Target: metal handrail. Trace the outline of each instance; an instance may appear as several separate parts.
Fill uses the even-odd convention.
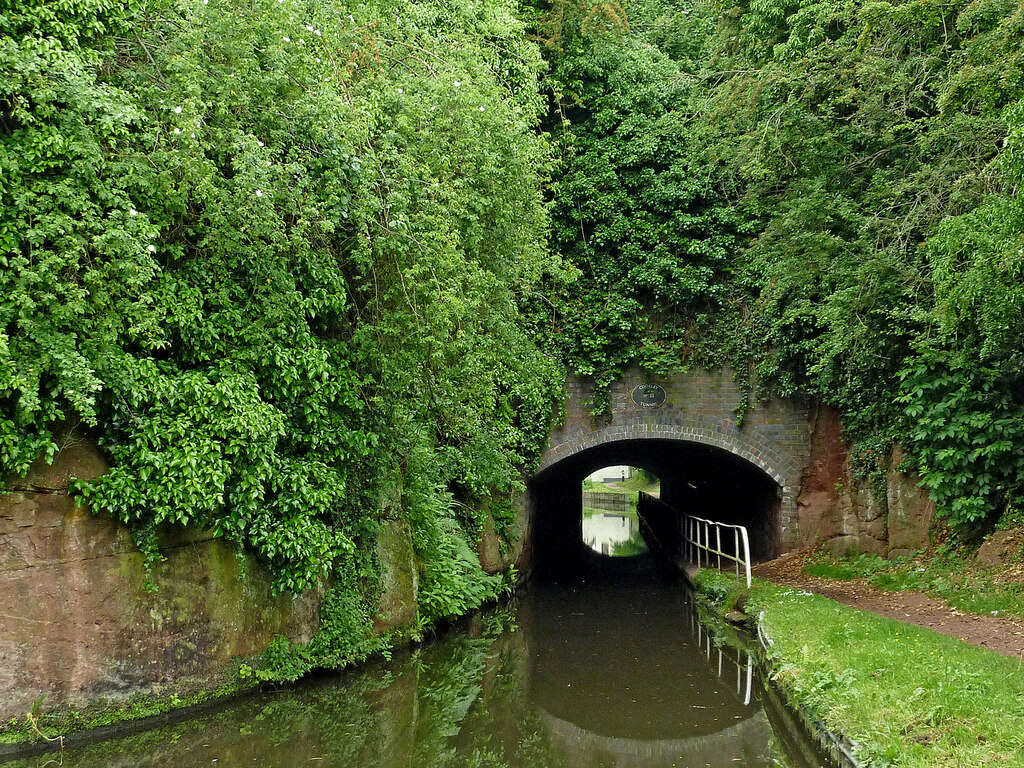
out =
[[[746,584],[749,588],[752,582],[750,550],[748,533],[745,526],[726,524],[685,514],[682,517],[682,531],[689,559],[702,568],[702,552],[706,554],[705,561],[710,567],[711,556],[717,557],[717,568],[721,569],[722,558],[736,562],[736,573],[739,577],[741,565],[745,570]],[[722,550],[722,529],[732,529],[734,538],[734,554],[730,554]],[[711,546],[712,527],[714,529],[715,547]]]

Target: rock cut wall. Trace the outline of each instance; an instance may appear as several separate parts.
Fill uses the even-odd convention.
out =
[[[165,530],[161,549],[165,559],[154,568],[155,592],[146,589],[143,559],[125,527],[107,516],[96,516],[77,506],[67,492],[70,478],[95,479],[108,468],[97,447],[87,442],[73,442],[59,451],[51,467],[40,460],[25,479],[13,481],[13,490],[0,496],[0,720],[23,716],[45,695],[45,707],[81,708],[100,699],[121,700],[141,692],[159,695],[184,694],[217,687],[227,681],[225,669],[234,657],[258,654],[279,634],[295,641],[308,641],[317,626],[319,595],[309,594],[297,599],[271,594],[269,575],[252,559],[239,556],[233,547],[201,530],[181,527]]]

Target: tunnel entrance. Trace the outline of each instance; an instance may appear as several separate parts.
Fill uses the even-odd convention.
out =
[[[638,509],[639,494],[643,492],[657,496],[660,492],[660,480],[655,474],[644,469],[625,465],[612,465],[597,469],[582,480],[582,542],[596,554],[609,557],[629,557],[647,553],[648,548],[641,531]]]
[[[594,490],[595,474],[607,467],[630,467],[637,471],[637,477],[657,477],[660,499],[678,511],[748,527],[754,560],[767,560],[777,555],[780,547],[779,519],[781,488],[766,472],[744,459],[714,446],[681,440],[661,439],[631,439],[605,443],[573,454],[547,467],[530,481],[528,491],[531,514],[532,567],[535,575],[552,577],[577,572],[593,559],[594,553],[611,554],[589,545],[590,536],[584,534],[586,492]]]

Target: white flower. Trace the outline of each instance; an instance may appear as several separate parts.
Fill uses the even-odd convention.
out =
[[[322,34],[320,30],[314,30],[314,34],[318,36],[321,36]]]
[[[397,91],[399,94],[403,94],[404,92],[402,88],[398,88]]]
[[[257,140],[257,144],[259,147],[263,147],[266,145],[261,140]]]
[[[482,112],[486,111],[484,106],[480,106],[479,109]]]
[[[259,198],[260,198],[264,195],[263,194],[262,190],[258,189],[255,191],[255,195]]]
[[[454,81],[454,87],[458,88],[462,84],[458,81]]]
[[[156,246],[151,244],[147,247],[148,252],[153,253],[157,252],[156,251]]]
[[[350,22],[354,23],[354,18],[350,13],[348,17],[350,21]]]
[[[432,105],[431,107],[431,111],[433,111],[437,109],[437,107],[436,105]]]
[[[203,0],[203,5],[208,5],[208,0]]]
[[[306,25],[306,27],[304,28],[308,29],[306,30],[311,32],[315,29],[311,26],[313,25]]]
[[[173,131],[175,133],[173,134],[180,135],[181,133],[181,129],[177,127],[175,127]]]
[[[133,217],[137,216],[138,213],[136,209],[130,207],[129,211],[129,215]]]
[[[288,36],[284,36],[283,39],[284,42],[290,42],[290,38]]]
[[[195,139],[196,138],[196,134],[193,132],[190,134],[191,138]]]
[[[182,107],[178,106],[176,106],[173,110],[175,114],[181,114],[182,112]]]

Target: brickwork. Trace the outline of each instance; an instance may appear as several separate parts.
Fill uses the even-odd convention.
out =
[[[639,372],[631,372],[613,385],[611,396],[612,414],[610,422],[595,423],[591,416],[592,387],[583,377],[571,376],[567,383],[566,419],[563,427],[552,431],[549,447],[542,457],[539,472],[550,468],[562,460],[596,446],[614,442],[653,439],[680,440],[712,446],[739,456],[762,470],[778,484],[780,496],[779,543],[785,551],[797,543],[797,499],[802,474],[809,458],[812,417],[806,404],[773,398],[766,403],[753,402],[745,415],[742,427],[737,424],[737,409],[742,401],[742,393],[729,370],[720,370],[676,374],[662,378],[649,377]],[[651,406],[636,405],[632,397],[633,390],[640,385],[658,385],[665,390],[664,403]]]

